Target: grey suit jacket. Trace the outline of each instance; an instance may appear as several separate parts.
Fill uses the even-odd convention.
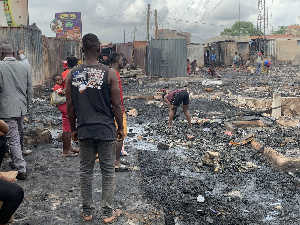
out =
[[[8,118],[19,117],[26,114],[28,110],[28,105],[31,100],[33,96],[33,92],[32,75],[29,67],[23,63],[18,61],[13,57],[6,57],[0,63],[0,118]]]

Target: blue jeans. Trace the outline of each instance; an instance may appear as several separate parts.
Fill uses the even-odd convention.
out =
[[[98,152],[99,161],[101,170],[102,178],[102,203],[103,217],[111,216],[113,209],[114,201],[115,179],[115,149],[116,141],[105,141],[94,139],[79,139],[80,173],[80,180],[81,194],[83,202],[82,208],[85,215],[91,215],[94,208],[93,206],[92,191],[93,171],[95,163],[95,157]]]

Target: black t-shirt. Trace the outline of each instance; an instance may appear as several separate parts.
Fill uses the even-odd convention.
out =
[[[108,81],[108,73],[110,68],[101,64],[91,65],[87,65],[81,64],[71,70],[72,77],[71,78],[71,90],[72,98],[75,109],[75,113],[77,118],[78,136],[79,139],[83,139],[90,138],[104,140],[115,140],[117,135],[114,119],[114,116],[111,105],[110,89]]]

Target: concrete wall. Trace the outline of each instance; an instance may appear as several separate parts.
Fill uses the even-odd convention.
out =
[[[276,39],[276,59],[280,61],[292,61],[294,60],[296,56],[300,54],[300,42],[299,44],[296,42],[300,41],[300,37],[299,39],[294,38],[296,39]]]
[[[244,60],[250,59],[249,58],[249,51],[250,53],[249,44],[246,42],[221,42],[220,45],[220,60],[222,65],[228,66],[232,65],[233,60],[232,60],[235,55],[235,52],[242,55]],[[216,53],[217,55],[218,58],[218,53]]]
[[[238,54],[241,54],[242,55],[244,60],[248,60],[249,58],[250,50],[249,43],[245,42],[247,43],[243,42],[238,42],[237,45],[237,50]]]
[[[203,67],[204,65],[204,45],[189,44],[188,46],[187,44],[187,60],[188,58],[191,63],[193,60],[197,60],[197,66]]]
[[[237,43],[233,42],[224,42],[220,43],[220,60],[223,65],[227,66],[232,65],[232,59],[237,51]]]
[[[164,29],[159,29],[158,31],[158,35],[157,39],[186,39],[188,44],[192,43],[191,42],[191,33],[178,31],[174,30]]]

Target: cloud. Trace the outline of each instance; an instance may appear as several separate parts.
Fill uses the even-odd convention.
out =
[[[44,35],[49,36],[55,36],[50,27],[50,23],[54,18],[56,12],[81,12],[83,24],[83,34],[91,32],[97,34],[101,40],[116,42],[123,42],[125,29],[126,41],[132,41],[134,27],[136,27],[136,40],[146,40],[146,25],[147,5],[151,4],[150,33],[153,37],[154,29],[154,10],[157,9],[158,15],[159,29],[168,29],[186,31],[192,33],[192,41],[197,42],[217,35],[226,28],[231,27],[237,20],[254,22],[255,27],[257,22],[258,8],[257,0],[251,0],[247,1],[241,0],[193,0],[189,1],[183,0],[113,0],[108,1],[90,0],[83,1],[77,0],[55,0],[49,1],[29,0],[29,5],[30,23],[36,23]],[[269,29],[272,25],[276,30],[279,25],[289,25],[299,23],[298,18],[299,15],[300,1],[296,0],[266,0],[269,11]]]

